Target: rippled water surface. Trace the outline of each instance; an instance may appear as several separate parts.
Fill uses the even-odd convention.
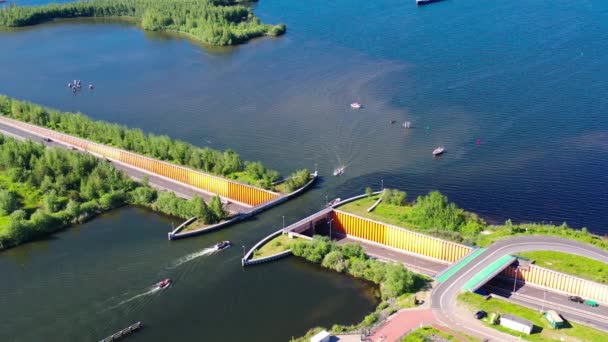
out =
[[[283,1],[261,0],[254,10],[267,23],[287,23],[288,35],[275,39],[259,39],[235,48],[208,48],[174,35],[145,32],[129,24],[102,20],[69,20],[0,33],[0,93],[180,138],[199,145],[234,149],[246,159],[257,160],[284,173],[317,164],[323,176],[341,163],[347,166],[344,177],[326,177],[313,191],[256,219],[209,236],[169,245],[164,239],[167,222],[129,209],[116,213],[122,228],[103,235],[103,229],[115,229],[107,218],[89,223],[96,228],[76,228],[47,241],[13,250],[28,250],[33,256],[14,266],[5,252],[0,258],[2,274],[21,274],[34,288],[9,286],[8,291],[22,291],[39,306],[25,305],[11,326],[19,329],[53,316],[51,310],[61,310],[66,321],[48,325],[51,332],[73,319],[79,333],[102,333],[91,316],[98,299],[86,299],[90,292],[83,283],[99,286],[94,270],[105,275],[100,290],[112,297],[127,291],[145,290],[149,280],[164,276],[163,264],[200,250],[221,239],[238,239],[249,245],[279,226],[283,215],[291,222],[319,208],[326,197],[345,197],[361,192],[366,185],[404,188],[412,197],[437,188],[463,207],[494,221],[562,221],[600,233],[607,233],[608,212],[607,175],[608,141],[606,51],[608,3],[599,0],[514,2],[505,0],[480,2],[449,0],[418,8],[412,1],[392,0]],[[285,340],[315,324],[328,324],[336,318],[326,314],[326,305],[336,314],[355,322],[374,306],[366,285],[291,260],[243,271],[238,264],[239,249],[184,263],[190,274],[163,297],[152,294],[119,309],[113,327],[127,319],[150,318],[154,325],[142,339],[169,337],[177,331],[184,340],[227,334],[229,341],[249,336]],[[134,261],[124,280],[94,266],[88,274],[80,268],[62,268],[82,291],[65,303],[40,284],[51,282],[51,269],[32,276],[39,263],[67,263],[58,250],[78,250],[81,243],[70,238],[82,230],[108,241],[82,251],[96,258]],[[73,78],[95,83],[96,89],[73,96],[65,85]],[[156,232],[128,215],[142,215],[160,225]],[[139,236],[114,249],[118,233]],[[447,154],[435,160],[430,153],[438,145],[446,146]],[[348,103],[359,100],[365,107],[354,112]],[[415,127],[406,131],[398,125],[408,119]],[[41,335],[30,329],[30,341]],[[342,302],[335,296],[339,293],[350,298]],[[352,290],[332,289],[338,283]],[[144,250],[152,256],[131,255]],[[130,309],[133,303],[143,303],[139,309]],[[309,281],[319,288],[306,290]],[[3,300],[17,303],[12,294]],[[77,253],[78,263],[87,260]],[[243,291],[254,281],[253,290]]]

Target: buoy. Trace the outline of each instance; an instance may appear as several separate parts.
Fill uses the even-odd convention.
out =
[[[480,145],[480,139],[477,140],[477,145]]]

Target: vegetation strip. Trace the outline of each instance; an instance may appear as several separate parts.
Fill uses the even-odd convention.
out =
[[[201,42],[212,45],[236,45],[261,36],[278,36],[285,33],[286,27],[282,24],[273,26],[264,24],[254,15],[251,9],[237,4],[246,1],[238,0],[165,0],[161,1],[151,0],[92,0],[59,4],[50,4],[39,6],[10,6],[0,9],[0,26],[15,27],[39,24],[53,19],[85,17],[113,17],[134,19],[142,29],[153,31],[171,31],[186,34]],[[257,0],[247,0],[253,3]]]
[[[449,279],[450,277],[461,269],[469,263],[485,250],[485,248],[478,248],[478,249],[474,251],[459,262],[451,267],[449,270],[437,278],[437,281],[441,283]]]
[[[172,192],[160,192],[148,186],[146,178],[140,183],[134,181],[123,172],[116,169],[110,164],[89,155],[58,148],[47,148],[42,144],[29,141],[20,141],[0,135],[0,250],[42,237],[74,223],[80,223],[102,212],[128,204],[141,205],[169,215],[186,218],[195,216],[211,224],[223,219],[226,215],[219,197],[213,197],[208,206],[200,197],[194,197],[189,201],[179,198]]]
[[[275,188],[273,184],[280,179],[279,173],[273,170],[268,170],[259,162],[241,161],[239,155],[230,150],[222,152],[205,147],[201,148],[180,140],[175,140],[163,135],[146,134],[140,129],[129,128],[125,126],[101,121],[95,121],[79,113],[73,113],[61,112],[30,103],[16,100],[0,95],[0,114],[13,119],[25,122],[106,145],[115,147],[174,164],[181,165],[243,183],[271,190]],[[306,169],[295,171],[281,187],[290,192],[306,184],[310,178],[310,172]]]
[[[462,303],[470,309],[472,313],[480,310],[484,310],[490,315],[495,312],[500,315],[505,314],[511,314],[523,318],[532,322],[536,326],[531,335],[523,334],[499,325],[491,325],[487,319],[482,320],[483,323],[497,330],[531,341],[548,341],[565,340],[569,341],[575,339],[579,341],[598,342],[608,341],[608,333],[592,328],[575,323],[567,322],[563,328],[556,330],[552,328],[547,320],[538,311],[507,302],[501,299],[493,298],[487,300],[482,296],[472,293],[463,293],[458,297],[458,301]]]
[[[489,265],[477,274],[464,284],[463,289],[467,291],[470,291],[483,280],[498,270],[502,267],[516,259],[510,255],[505,255],[500,258]]]

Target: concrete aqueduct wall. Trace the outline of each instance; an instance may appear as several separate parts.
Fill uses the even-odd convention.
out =
[[[46,137],[59,141],[102,156],[111,159],[160,175],[240,203],[250,206],[256,206],[282,196],[280,194],[240,183],[170,163],[161,161],[117,148],[103,145],[62,133],[2,116],[0,120],[4,123]]]
[[[449,263],[455,262],[471,251],[471,247],[433,237],[419,233],[407,230],[403,228],[391,225],[365,218],[338,210],[334,210],[332,214],[334,219],[334,226],[336,230],[346,235],[382,244],[403,251],[420,255]]]
[[[566,274],[547,269],[534,265],[530,265],[528,269],[523,269],[510,266],[501,273],[502,277],[515,278],[519,281],[539,287],[543,287],[570,295],[577,295],[587,299],[591,299],[603,302],[608,304],[608,285],[598,283]]]

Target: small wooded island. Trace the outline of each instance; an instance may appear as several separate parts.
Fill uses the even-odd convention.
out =
[[[285,24],[271,25],[264,24],[255,16],[250,8],[238,4],[245,1],[239,0],[166,0],[162,1],[150,0],[92,0],[79,2],[62,4],[51,4],[40,6],[9,6],[0,10],[0,26],[9,27],[18,27],[38,24],[55,19],[91,17],[110,17],[136,20],[139,26],[146,30],[157,31],[170,31],[186,34],[206,44],[222,46],[239,44],[260,36],[278,36],[284,34],[286,30]],[[247,2],[256,2],[251,0]]]

